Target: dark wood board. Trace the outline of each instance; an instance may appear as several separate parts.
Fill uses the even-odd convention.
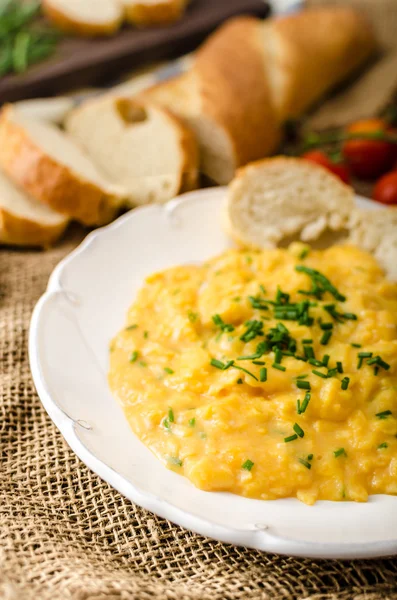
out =
[[[65,38],[60,42],[56,56],[38,65],[31,67],[28,72],[22,75],[10,75],[0,78],[0,103],[28,98],[55,95],[75,88],[96,85],[115,78],[124,72],[149,62],[174,58],[195,49],[204,38],[225,20],[239,14],[248,14],[265,17],[269,14],[269,6],[262,0],[193,0],[182,20],[169,26],[141,29],[126,26],[116,35],[110,38]]]

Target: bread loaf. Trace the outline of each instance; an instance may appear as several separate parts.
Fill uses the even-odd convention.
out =
[[[368,24],[362,15],[346,6],[310,10],[263,22],[257,19],[241,17],[228,22],[213,34],[198,51],[191,70],[177,78],[157,85],[142,93],[141,97],[159,103],[187,121],[197,134],[200,146],[202,171],[216,183],[224,184],[230,181],[238,167],[274,153],[281,135],[282,122],[302,114],[327,91],[349,75],[369,58],[376,48],[375,38]]]
[[[181,18],[187,5],[189,0],[123,0],[126,19],[137,26],[147,26],[171,23]]]
[[[44,14],[55,24],[62,30],[69,33],[87,36],[95,36],[110,35],[116,32],[119,28],[121,24],[123,16],[123,8],[118,0],[42,0],[42,6]]]

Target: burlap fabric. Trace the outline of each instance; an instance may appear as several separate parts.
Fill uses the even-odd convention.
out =
[[[68,447],[45,412],[35,391],[29,369],[27,346],[29,322],[33,306],[44,291],[51,271],[61,258],[76,245],[82,232],[75,232],[60,247],[46,253],[0,250],[0,328],[1,373],[0,378],[1,406],[0,437],[2,463],[0,473],[0,598],[6,600],[154,600],[254,600],[259,599],[362,600],[397,599],[397,559],[342,563],[333,561],[319,562],[268,555],[253,551],[231,547],[190,533],[131,504],[85,467]]]

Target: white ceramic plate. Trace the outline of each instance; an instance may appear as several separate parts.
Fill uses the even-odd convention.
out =
[[[35,308],[30,329],[30,359],[34,381],[45,408],[71,447],[84,463],[133,502],[184,527],[218,540],[271,552],[320,558],[353,558],[382,556],[397,553],[397,497],[375,495],[365,504],[320,501],[310,508],[295,499],[260,501],[223,493],[206,493],[195,488],[187,479],[166,469],[133,434],[107,387],[108,351],[109,341],[124,324],[127,309],[144,278],[154,271],[193,261],[203,261],[223,251],[230,244],[220,226],[225,190],[218,188],[191,193],[165,206],[150,206],[130,212],[111,225],[89,235],[82,245],[58,265],[50,279],[48,289]],[[375,208],[374,203],[358,198],[360,202]]]

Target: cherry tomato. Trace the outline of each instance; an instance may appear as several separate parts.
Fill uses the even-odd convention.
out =
[[[305,159],[320,165],[330,171],[342,180],[343,182],[348,184],[350,181],[350,174],[348,168],[344,164],[340,163],[336,163],[331,160],[326,154],[326,153],[320,150],[315,150],[304,153],[301,157]]]
[[[397,170],[388,173],[379,179],[374,188],[373,193],[373,199],[383,204],[389,205],[393,205],[397,204]]]
[[[345,159],[353,174],[362,179],[372,179],[378,177],[389,170],[393,165],[395,158],[395,145],[383,141],[358,139],[346,141],[343,145],[342,151]],[[349,133],[365,133],[388,132],[388,126],[386,122],[380,119],[369,119],[355,122],[345,130]]]

